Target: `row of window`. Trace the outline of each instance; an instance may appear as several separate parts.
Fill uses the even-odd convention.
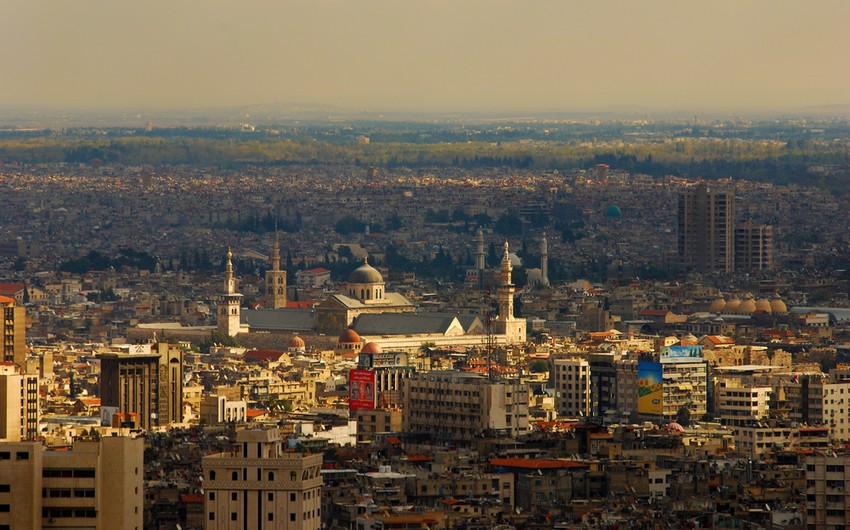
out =
[[[15,460],[29,460],[30,453],[27,451],[19,451],[15,453]],[[5,451],[0,453],[0,460],[11,460],[12,455],[11,452]]]
[[[80,469],[43,469],[42,474],[42,478],[95,478],[96,474],[95,469],[85,468]]]
[[[97,516],[96,510],[92,508],[42,508],[42,518],[96,518]]]
[[[316,467],[303,470],[301,480],[308,480],[317,477],[319,472]],[[239,471],[231,471],[231,481],[239,481]],[[273,481],[276,479],[276,475],[274,471],[269,471],[267,474],[267,481]],[[296,471],[290,471],[290,481],[294,481],[298,480],[298,475]],[[217,474],[215,470],[210,470],[208,475],[210,480],[216,480]],[[257,480],[262,480],[262,470],[257,468]],[[243,468],[242,470],[243,480],[247,480],[247,469]]]
[[[321,509],[319,509],[303,512],[303,520],[307,520],[316,517],[320,517]],[[231,512],[230,517],[230,521],[238,521],[238,512]],[[297,521],[297,514],[291,511],[289,515],[289,520],[293,522]],[[216,512],[210,511],[208,514],[208,519],[212,521],[216,520]],[[274,513],[270,512],[267,515],[267,521],[274,521]]]
[[[55,489],[42,488],[42,498],[95,498],[95,489]]]

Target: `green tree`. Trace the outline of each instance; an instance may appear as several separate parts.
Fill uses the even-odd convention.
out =
[[[541,359],[537,359],[530,364],[529,369],[531,373],[544,373],[544,372],[548,373],[550,369],[549,364],[546,360]]]
[[[691,420],[691,414],[689,409],[687,406],[683,406],[677,410],[676,417],[676,422],[685,427],[689,425]]]

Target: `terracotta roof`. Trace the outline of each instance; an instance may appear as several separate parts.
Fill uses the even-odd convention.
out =
[[[581,463],[567,460],[543,459],[535,459],[515,458],[496,458],[489,461],[490,465],[496,467],[502,467],[526,469],[555,469],[578,468],[583,468],[587,466]]]
[[[22,283],[0,283],[0,295],[13,295],[25,289],[25,285]]]
[[[204,499],[203,495],[197,494],[191,494],[185,493],[180,495],[180,500],[184,503],[203,503]]]
[[[17,301],[13,298],[10,298],[5,296],[0,296],[0,303],[14,303]]]

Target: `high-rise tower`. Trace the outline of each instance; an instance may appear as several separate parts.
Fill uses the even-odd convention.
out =
[[[514,299],[515,287],[512,281],[512,266],[508,249],[508,242],[504,243],[504,255],[501,263],[500,276],[500,282],[498,293],[499,314],[495,324],[498,334],[505,334],[506,342],[510,344],[525,342],[526,338],[525,320],[514,318]]]
[[[732,272],[734,268],[734,195],[730,192],[711,192],[703,184],[694,190],[680,193],[678,199],[678,250],[679,256],[686,267],[698,272]]]
[[[280,248],[278,236],[276,232],[272,255],[272,265],[271,270],[266,271],[265,275],[266,285],[266,289],[265,304],[267,309],[277,309],[286,307],[286,293],[287,275],[286,271],[280,269]]]
[[[221,295],[218,307],[218,331],[226,334],[230,336],[236,336],[240,331],[240,308],[243,295],[236,292],[235,279],[233,274],[232,259],[232,251],[228,248],[226,268],[224,283],[224,291]]]

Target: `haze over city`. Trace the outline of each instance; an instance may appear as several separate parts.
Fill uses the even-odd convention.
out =
[[[838,530],[850,525],[850,348],[850,0],[589,1],[419,0],[155,0],[130,3],[101,0],[0,0],[0,503],[0,530],[128,529],[187,530],[719,530]]]
[[[0,86],[0,106],[100,109],[113,108],[200,108],[285,102],[378,112],[528,112],[606,110],[723,111],[751,112],[808,110],[850,104],[850,33],[846,29],[850,6],[845,0],[680,2],[653,0],[638,2],[587,2],[552,0],[521,3],[497,0],[396,2],[391,0],[292,2],[198,0],[119,3],[102,0],[6,2],[0,4],[0,18],[7,22],[0,37],[0,57],[4,81]]]

